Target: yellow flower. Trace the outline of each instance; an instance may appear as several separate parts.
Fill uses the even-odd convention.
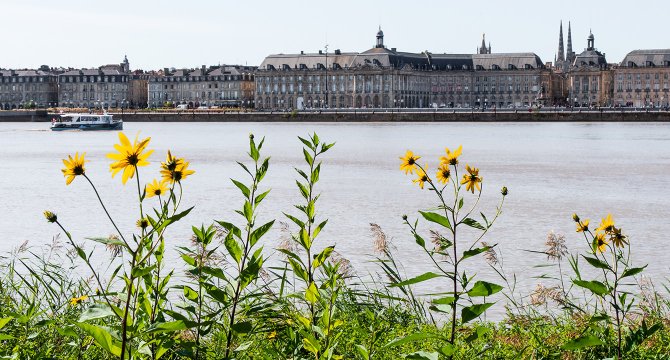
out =
[[[617,247],[624,247],[624,245],[628,244],[627,237],[623,235],[620,228],[616,228],[614,227],[610,235],[610,241]]]
[[[583,232],[588,231],[589,219],[585,219],[583,222],[581,221],[580,220],[577,224],[577,232]]]
[[[462,151],[462,145],[461,145],[452,153],[449,148],[445,148],[446,153],[447,155],[446,157],[444,156],[440,158],[441,164],[454,165],[454,166],[458,164],[458,157],[461,155]]]
[[[600,233],[596,233],[595,238],[594,236],[593,245],[595,251],[596,249],[601,252],[601,253],[605,251],[608,243],[606,239],[605,238],[605,234],[601,232]]]
[[[137,167],[149,165],[149,162],[145,160],[153,153],[153,150],[144,151],[150,140],[149,137],[138,142],[137,135],[132,145],[123,132],[119,132],[120,144],[115,144],[114,147],[119,153],[109,153],[107,157],[117,161],[110,165],[110,169],[113,178],[119,171],[123,170],[122,183],[125,184],[128,179],[133,177]]]
[[[474,194],[475,188],[479,191],[481,191],[481,187],[480,183],[482,182],[482,177],[478,176],[479,169],[472,167],[472,168],[468,165],[466,165],[466,169],[469,174],[464,174],[462,179],[461,184],[466,184],[466,191],[470,191]]]
[[[268,341],[269,340],[273,340],[276,339],[277,335],[276,331],[274,331],[270,332],[267,336]]]
[[[407,150],[405,157],[400,157],[401,161],[400,168],[400,170],[405,172],[405,174],[409,174],[408,173],[412,174],[415,169],[416,171],[416,162],[422,157],[418,156],[415,156],[412,151]]]
[[[72,298],[70,301],[70,305],[74,306],[77,305],[82,302],[88,299],[88,296],[86,295],[81,295],[83,296]]]
[[[173,157],[169,150],[166,161],[161,163],[161,169],[160,173],[163,178],[163,181],[172,183],[179,182],[195,172],[194,170],[189,170],[188,167],[190,163],[185,161],[183,158],[179,158]]]
[[[57,215],[51,211],[45,210],[43,213],[45,218],[50,222],[53,223],[57,221]]]
[[[419,168],[416,169],[417,179],[413,180],[414,183],[418,183],[421,189],[425,188],[424,187],[424,183],[429,180],[428,176],[427,175],[423,169],[419,167]],[[425,169],[429,168],[427,164],[425,164],[424,169]]]
[[[146,185],[146,194],[147,198],[150,198],[154,196],[158,196],[163,194],[168,191],[168,189],[165,180],[164,180],[159,183],[156,178],[155,180],[154,178],[153,182]]]
[[[439,168],[438,168],[436,177],[438,182],[445,184],[447,183],[450,177],[450,170],[448,165],[443,163],[442,163]]]
[[[609,214],[604,218],[602,219],[600,224],[596,231],[604,231],[608,234],[612,233],[614,229],[614,222],[611,214]]]
[[[81,158],[78,153],[76,152],[74,158],[70,155],[68,155],[68,159],[62,159],[65,168],[61,170],[66,178],[66,185],[70,184],[76,176],[85,174],[84,163],[87,161],[83,158],[85,157],[85,152],[81,154]]]
[[[144,218],[137,220],[136,225],[138,228],[143,229],[147,228],[149,226],[149,222],[148,219]]]

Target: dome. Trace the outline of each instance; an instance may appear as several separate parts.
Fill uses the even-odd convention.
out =
[[[383,37],[384,35],[382,30],[380,28],[377,34],[377,37]]]
[[[588,35],[588,40],[594,40],[594,36],[591,32],[589,36]]]

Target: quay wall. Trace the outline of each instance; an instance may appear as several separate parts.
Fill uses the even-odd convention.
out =
[[[592,111],[588,112],[569,111],[517,112],[418,112],[414,113],[402,112],[381,112],[347,112],[343,113],[327,112],[322,113],[312,112],[303,112],[294,114],[278,112],[250,112],[244,113],[230,112],[226,113],[216,112],[184,112],[178,113],[146,112],[115,114],[116,118],[121,118],[127,122],[670,122],[670,112],[649,111],[603,112]],[[54,115],[43,112],[0,112],[0,122],[49,122]]]

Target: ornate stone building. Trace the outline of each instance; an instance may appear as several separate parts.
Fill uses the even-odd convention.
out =
[[[115,64],[102,66],[97,69],[74,69],[66,71],[58,75],[58,82],[59,86],[58,95],[59,106],[66,107],[92,108],[109,107],[127,107],[129,103],[129,88],[130,74],[128,60],[126,56],[120,65]]]
[[[587,107],[592,106],[609,106],[612,102],[612,91],[613,87],[612,76],[612,72],[604,54],[598,51],[595,47],[594,35],[590,33],[587,39],[587,48],[581,53],[577,55],[567,75],[569,93],[567,101],[575,106]]]
[[[426,51],[419,53],[402,52],[384,45],[384,35],[380,28],[374,47],[361,53],[336,50],[332,53],[327,52],[271,55],[266,57],[256,73],[256,105],[257,109],[320,108],[372,108],[483,107],[514,107],[529,106],[553,97],[547,92],[552,90],[552,71],[545,66],[537,55],[530,53],[491,54],[484,41],[477,54],[436,54]]]
[[[620,106],[651,107],[664,107],[669,105],[670,97],[670,49],[661,49],[657,50],[636,50],[628,53],[621,63],[613,70],[614,82],[613,100],[615,105]]]
[[[187,69],[175,70],[165,69],[157,75],[150,76],[148,82],[148,106],[153,107],[163,107],[166,103],[174,105],[181,104],[187,104],[192,107],[207,106],[213,106],[254,107],[254,72],[256,67],[249,66],[227,65],[207,68],[204,64],[200,69]]]
[[[58,81],[57,77],[46,66],[38,70],[0,70],[0,110],[22,109],[23,108],[33,107],[45,108],[57,105]]]

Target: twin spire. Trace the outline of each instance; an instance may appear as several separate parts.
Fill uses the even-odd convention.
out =
[[[557,63],[560,62],[565,62],[572,63],[576,56],[572,48],[571,25],[570,21],[568,27],[567,51],[564,53],[563,31],[562,20],[560,24],[559,37],[558,54],[556,59]]]

